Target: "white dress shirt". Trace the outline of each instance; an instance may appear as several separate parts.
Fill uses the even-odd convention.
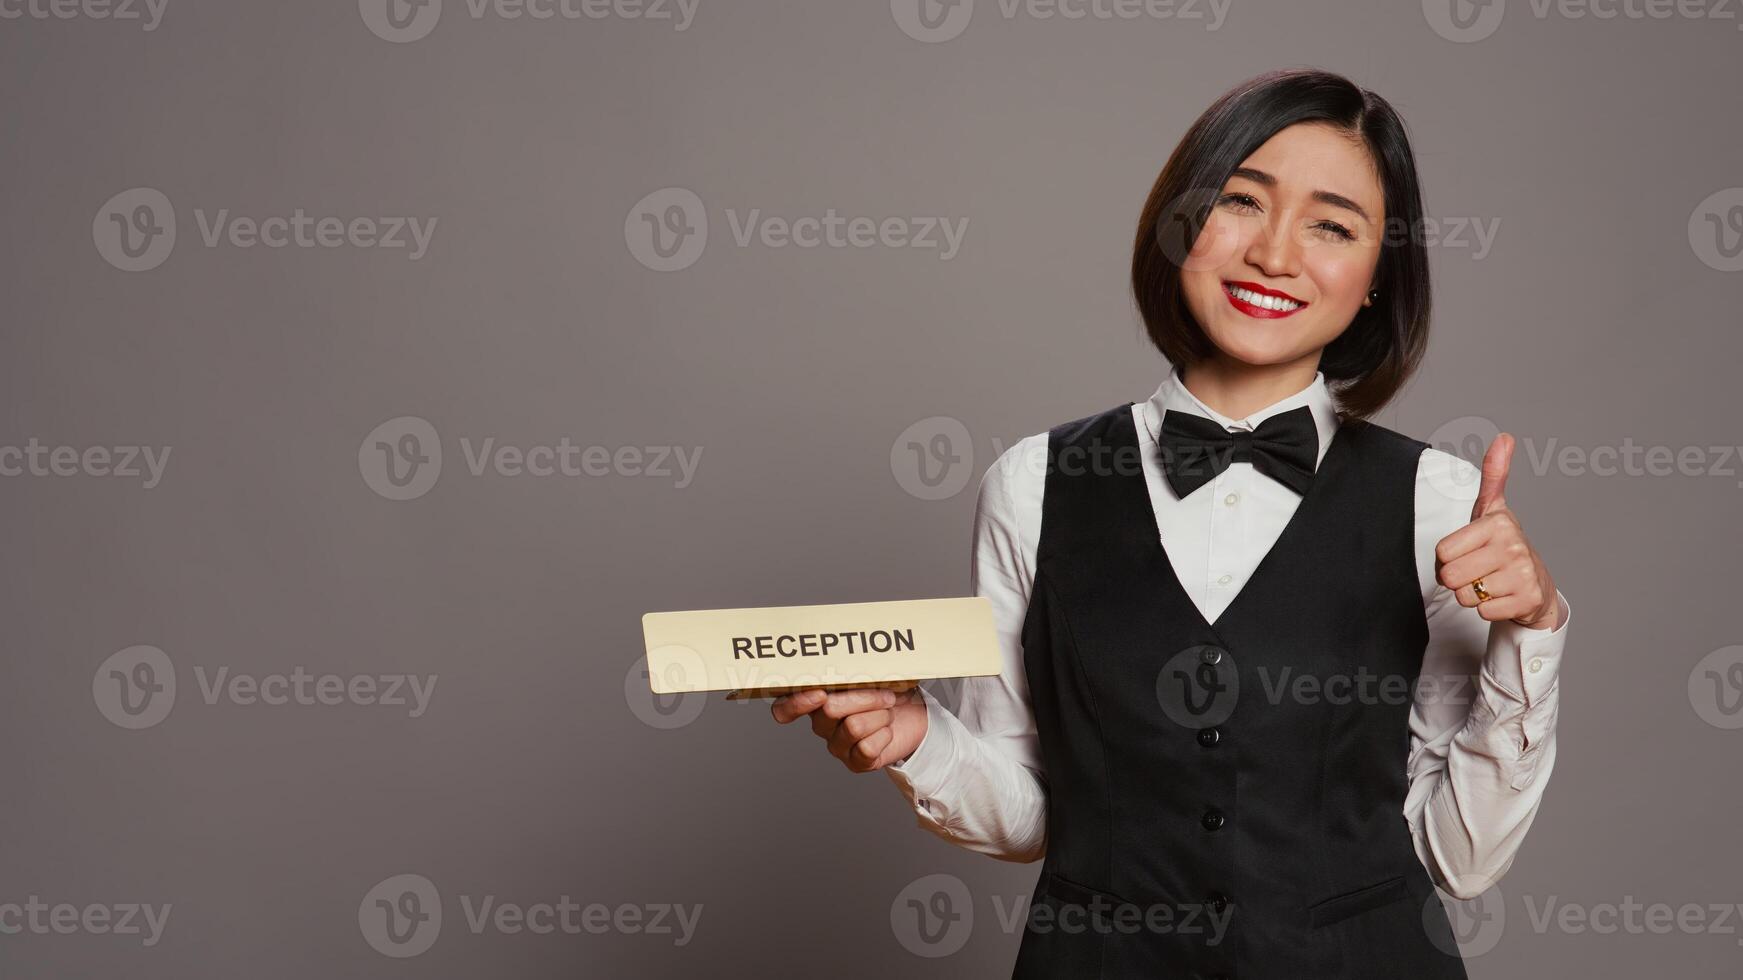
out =
[[[1475,897],[1504,875],[1533,820],[1553,767],[1559,688],[1557,682],[1570,608],[1558,590],[1562,621],[1553,631],[1485,620],[1437,581],[1435,547],[1443,537],[1468,523],[1481,478],[1477,466],[1431,446],[1420,455],[1415,495],[1416,562],[1429,636],[1409,718],[1408,789],[1403,811],[1419,857],[1433,880],[1456,898]],[[1003,661],[1000,675],[924,683],[929,730],[909,759],[883,768],[909,801],[922,827],[953,844],[1009,861],[1032,862],[1045,855],[1047,784],[1024,668],[1021,632],[1030,595],[1041,522],[1048,432],[1040,432],[1011,445],[983,475],[979,486],[971,566],[971,592],[990,599]],[[1252,429],[1268,417],[1306,404],[1316,423],[1321,460],[1339,423],[1323,372],[1307,388],[1241,420],[1228,419],[1188,392],[1176,367],[1148,400],[1132,405],[1144,476],[1166,552],[1185,591],[1207,620],[1216,621],[1278,538],[1302,497],[1245,462],[1236,462],[1183,499],[1175,497],[1162,472],[1158,440],[1163,410],[1203,415],[1231,429]],[[945,685],[960,689],[954,713],[938,697]]]

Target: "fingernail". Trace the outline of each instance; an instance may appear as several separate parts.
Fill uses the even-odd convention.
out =
[[[884,691],[883,704],[886,706],[892,706],[896,701],[896,696],[894,692],[888,691]]]

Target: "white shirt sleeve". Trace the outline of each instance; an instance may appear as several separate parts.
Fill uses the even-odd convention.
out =
[[[978,490],[971,561],[971,592],[989,598],[1002,659],[1001,674],[920,685],[928,714],[928,729],[920,745],[906,761],[883,768],[911,804],[921,827],[958,846],[1008,861],[1027,863],[1044,857],[1047,802],[1038,735],[1029,703],[1021,637],[1032,582],[1045,473],[1046,432],[1014,443],[983,475]],[[945,683],[960,688],[959,703],[954,714],[937,696]]]
[[[1490,623],[1473,608],[1460,605],[1453,591],[1438,583],[1435,550],[1440,539],[1467,523],[1480,483],[1480,470],[1462,458],[1429,447],[1419,461],[1416,500],[1416,560],[1430,635],[1409,721],[1408,790],[1404,813],[1419,857],[1436,882],[1457,899],[1480,896],[1507,871],[1536,814],[1555,762],[1555,730],[1559,700],[1558,675],[1571,609],[1558,590],[1562,622],[1554,629],[1529,629],[1509,621]]]

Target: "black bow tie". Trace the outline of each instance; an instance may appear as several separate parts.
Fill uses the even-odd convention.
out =
[[[1266,418],[1253,431],[1229,431],[1215,421],[1200,415],[1170,410],[1164,412],[1160,442],[1162,462],[1167,479],[1180,499],[1208,482],[1234,461],[1250,461],[1256,469],[1303,495],[1313,478],[1318,452],[1318,435],[1311,412],[1307,405]]]

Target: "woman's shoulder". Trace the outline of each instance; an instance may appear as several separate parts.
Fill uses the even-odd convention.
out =
[[[1049,448],[1056,443],[1062,445],[1107,435],[1114,426],[1128,424],[1136,428],[1134,414],[1143,404],[1128,401],[1098,412],[1061,422],[1025,436],[1002,449],[983,476],[982,495],[987,495],[989,482],[993,493],[1009,493],[1017,496],[1038,495],[1045,481]]]
[[[1414,464],[1416,476],[1417,515],[1419,523],[1445,524],[1451,521],[1462,523],[1457,515],[1468,513],[1480,487],[1481,469],[1458,454],[1367,419],[1347,419],[1340,426],[1350,426],[1350,433],[1369,445],[1378,447]]]

